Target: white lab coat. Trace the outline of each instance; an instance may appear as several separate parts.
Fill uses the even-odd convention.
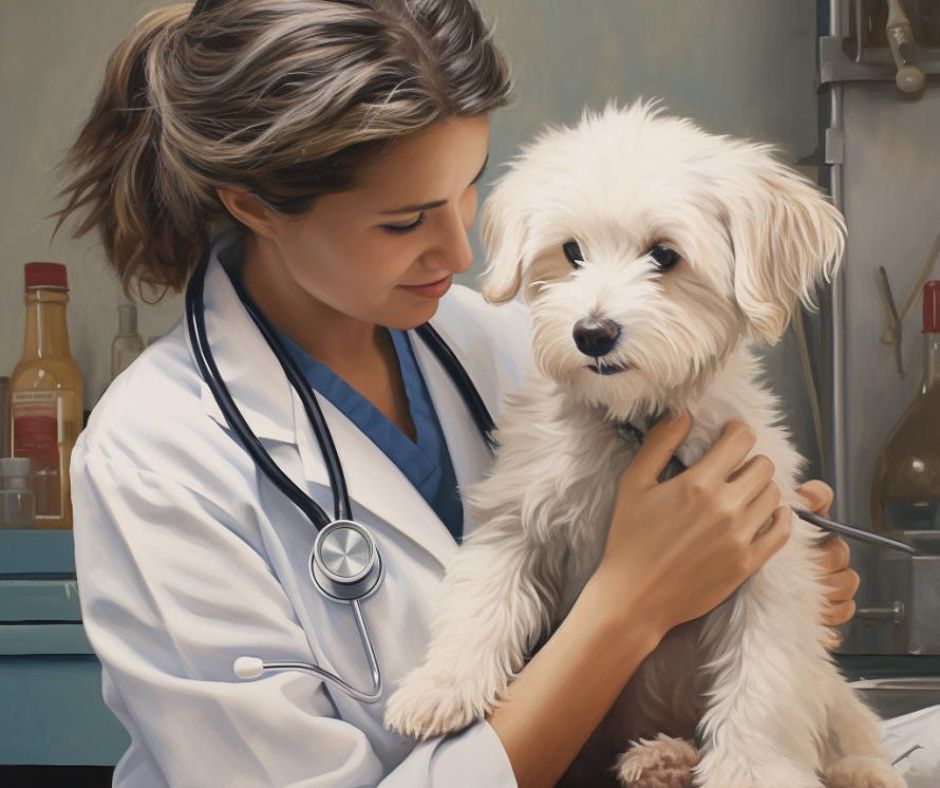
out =
[[[246,682],[233,676],[232,662],[243,654],[270,660],[312,661],[360,688],[371,687],[368,665],[349,605],[326,599],[312,584],[307,565],[315,531],[303,514],[258,471],[227,426],[190,353],[184,323],[150,348],[107,389],[75,447],[71,464],[76,568],[85,630],[101,662],[104,699],[131,736],[131,745],[116,768],[114,785],[134,787],[243,786],[440,788],[516,786],[510,763],[493,729],[483,720],[457,734],[418,744],[382,728],[383,707],[399,679],[422,659],[446,561],[459,548],[440,519],[390,460],[325,398],[319,398],[345,473],[355,517],[373,532],[386,570],[382,587],[362,604],[384,680],[383,699],[374,705],[361,704],[312,675],[296,671],[273,671]],[[333,503],[324,463],[299,399],[243,308],[219,262],[217,242],[206,276],[206,325],[217,364],[248,423],[283,471],[332,515]],[[494,418],[498,418],[503,393],[520,388],[530,358],[528,309],[520,303],[490,306],[472,289],[454,285],[431,321],[464,365]],[[424,342],[412,333],[413,348],[439,417],[460,487],[479,479],[492,460],[460,396]]]

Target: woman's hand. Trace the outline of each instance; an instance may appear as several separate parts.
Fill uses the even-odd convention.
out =
[[[834,533],[819,545],[818,559],[826,571],[824,582],[827,587],[826,595],[827,605],[823,615],[823,623],[829,627],[830,639],[825,643],[828,649],[833,650],[841,644],[842,639],[841,634],[834,628],[851,620],[856,610],[854,596],[859,587],[860,578],[857,572],[850,568],[850,551],[846,541]],[[827,484],[818,480],[810,480],[796,490],[807,502],[807,508],[827,518],[833,498],[833,491]]]
[[[724,600],[788,541],[793,522],[789,507],[780,505],[781,493],[773,481],[774,465],[765,455],[747,456],[757,442],[753,431],[742,422],[729,422],[713,446],[688,470],[661,484],[656,479],[688,434],[690,422],[687,412],[658,423],[622,474],[603,556],[592,581],[600,584],[611,603],[611,615],[630,610],[642,609],[651,629],[661,635],[673,627],[706,614]]]

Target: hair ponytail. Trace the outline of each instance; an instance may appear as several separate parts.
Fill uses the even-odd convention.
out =
[[[285,216],[302,214],[322,195],[353,188],[370,159],[390,141],[455,115],[482,115],[508,103],[512,83],[508,67],[472,0],[228,0],[204,5],[193,16],[188,2],[147,13],[110,57],[102,90],[88,119],[61,166],[73,176],[59,194],[68,201],[57,213],[56,231],[73,213],[85,213],[75,237],[97,228],[127,296],[134,281],[162,291],[181,289],[206,253],[211,232],[231,220],[215,193],[222,186],[249,190],[269,209]]]
[[[188,19],[190,4],[179,4],[151,11],[141,19],[113,53],[107,65],[104,83],[90,114],[60,168],[76,173],[58,195],[68,197],[67,205],[52,215],[57,217],[54,234],[71,214],[85,210],[85,217],[73,233],[78,238],[97,227],[109,259],[118,273],[125,294],[131,298],[131,284],[136,280],[140,297],[144,283],[159,292],[156,301],[169,289],[181,290],[190,271],[200,260],[208,241],[207,221],[214,205],[198,198],[198,192],[184,188],[165,162],[161,141],[161,116],[150,85],[159,80],[167,46],[175,30]]]

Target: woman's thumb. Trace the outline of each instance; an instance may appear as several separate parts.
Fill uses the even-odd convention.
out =
[[[628,467],[632,476],[645,485],[651,485],[657,483],[658,478],[687,436],[690,426],[690,417],[686,411],[679,411],[658,422],[648,433],[643,444]]]

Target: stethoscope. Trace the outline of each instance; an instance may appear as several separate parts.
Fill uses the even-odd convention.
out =
[[[365,691],[353,687],[338,676],[310,663],[300,662],[265,662],[255,657],[245,656],[236,659],[233,666],[236,676],[243,679],[257,678],[266,670],[288,669],[309,672],[335,685],[353,698],[366,703],[375,703],[382,695],[382,677],[368,630],[359,603],[377,591],[384,574],[383,564],[375,541],[367,528],[353,519],[345,479],[333,439],[318,403],[303,375],[266,318],[253,302],[237,276],[227,274],[242,303],[277,359],[300,400],[311,423],[326,465],[333,495],[335,516],[331,518],[280,469],[251,430],[230,393],[216,365],[208,340],[205,322],[204,291],[208,262],[204,262],[193,274],[188,285],[185,299],[187,328],[197,366],[226,421],[253,460],[275,486],[304,512],[317,532],[308,563],[310,576],[316,588],[329,599],[350,604],[370,667],[373,689]],[[491,451],[496,448],[492,433],[495,425],[482,399],[462,365],[443,339],[427,322],[415,330],[445,369],[464,401],[484,441]]]
[[[280,470],[248,425],[227,388],[212,355],[205,326],[204,283],[208,262],[202,263],[192,276],[186,291],[186,323],[196,363],[223,416],[253,460],[275,486],[302,510],[317,531],[308,564],[313,585],[330,600],[350,603],[370,667],[373,689],[369,691],[358,690],[336,675],[308,662],[267,662],[246,655],[235,660],[234,671],[237,677],[252,680],[268,670],[288,669],[309,672],[333,684],[358,701],[374,704],[382,695],[382,677],[359,602],[376,592],[385,571],[374,539],[366,527],[352,519],[345,478],[328,425],[303,375],[267,320],[248,295],[238,277],[228,276],[234,289],[299,396],[325,460],[334,501],[335,518],[331,517]],[[483,439],[491,451],[497,447],[492,435],[495,425],[472,380],[441,336],[427,322],[415,330],[445,369],[463,399]],[[823,518],[805,509],[796,509],[798,516],[822,528],[851,538],[916,555],[916,551],[909,545]],[[626,422],[617,425],[622,436],[641,444],[645,435],[636,425]],[[661,478],[661,482],[687,469],[674,455]]]

